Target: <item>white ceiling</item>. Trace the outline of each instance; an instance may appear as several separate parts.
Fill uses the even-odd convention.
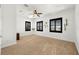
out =
[[[72,4],[28,4],[28,7],[24,6],[24,4],[20,5],[18,5],[18,11],[19,11],[24,14],[27,14],[28,15],[33,13],[33,9],[34,11],[35,9],[39,12],[43,13],[43,15],[50,13],[57,12],[65,9],[74,7],[74,5]]]

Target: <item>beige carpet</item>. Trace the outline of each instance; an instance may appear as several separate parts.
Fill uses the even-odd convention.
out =
[[[51,38],[45,37],[35,35],[31,35],[29,36],[21,37],[21,38],[18,42],[17,40],[17,44],[15,45],[4,48],[2,48],[1,54],[4,55],[76,55],[77,53],[77,51],[74,43],[70,42],[68,42],[64,41]]]

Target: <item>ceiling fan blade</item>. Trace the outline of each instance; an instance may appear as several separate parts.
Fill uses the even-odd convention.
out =
[[[37,14],[38,17],[41,17],[39,16],[41,15]]]
[[[44,14],[42,13],[37,13],[40,14]]]

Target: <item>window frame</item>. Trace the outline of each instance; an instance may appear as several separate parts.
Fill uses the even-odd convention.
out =
[[[43,31],[43,21],[39,21],[37,22],[37,26],[36,27],[37,28],[37,31]],[[40,26],[40,22],[42,25]],[[42,28],[41,30],[40,27]],[[39,24],[39,27],[38,24]],[[39,29],[38,28],[39,28]]]
[[[29,21],[25,21],[25,31],[31,31],[31,22]],[[27,29],[26,26],[27,23],[30,24],[30,29]]]
[[[58,18],[52,19],[50,19],[49,24],[49,28],[50,26],[49,31],[52,32],[62,33],[62,17]],[[57,31],[56,29],[57,25],[56,27],[56,21],[59,20],[61,21],[60,26],[60,31]],[[55,25],[54,23],[54,28],[54,30],[51,30],[51,27],[52,25],[53,26],[52,24],[51,26],[51,22],[52,21],[54,21]]]

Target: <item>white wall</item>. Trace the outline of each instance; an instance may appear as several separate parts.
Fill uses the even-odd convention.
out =
[[[2,37],[3,35],[2,39],[1,43],[2,41],[2,46],[0,47],[5,47],[10,45],[16,43],[16,6],[11,4],[12,5],[8,4],[5,4],[1,5],[2,9],[1,13],[2,11]]]
[[[37,31],[36,32],[37,35],[45,36],[53,38],[57,38],[63,40],[74,42],[74,39],[76,39],[75,31],[74,24],[74,7],[69,9],[68,9],[60,11],[60,12],[49,14],[43,18],[37,19],[36,20],[35,24],[38,20],[39,21],[43,20],[43,24],[44,26],[45,22],[48,22],[48,27],[47,28],[43,27],[43,32]],[[59,18],[57,17],[62,17],[63,19],[63,33],[59,33],[49,32],[49,20],[55,18]],[[66,18],[68,20],[68,24],[67,29],[68,30],[64,31],[64,25]],[[36,25],[35,26],[36,28]]]
[[[76,26],[76,33],[77,37],[76,35],[77,39],[75,42],[79,53],[79,5],[76,5],[75,14]]]
[[[27,14],[26,10],[24,10],[22,5],[17,5],[17,10],[16,8],[17,16],[16,24],[17,28],[17,32],[21,34],[19,35],[22,36],[31,35],[32,33],[32,28],[31,31],[25,31],[25,21],[30,21],[31,23],[31,28],[34,26],[32,25],[33,23],[31,19],[28,19],[26,15],[23,14]],[[18,12],[21,10],[23,10],[23,12]]]
[[[0,50],[1,48],[1,38],[2,40],[1,35],[1,27],[2,29],[1,25],[2,21],[1,23],[1,6],[0,8]]]
[[[1,35],[1,6],[0,8],[0,37]]]
[[[22,36],[31,35],[32,33],[32,31],[33,23],[31,19],[27,19],[20,15],[17,15],[17,32],[21,34],[19,35]],[[25,31],[25,21],[30,21],[31,23],[31,31]]]

